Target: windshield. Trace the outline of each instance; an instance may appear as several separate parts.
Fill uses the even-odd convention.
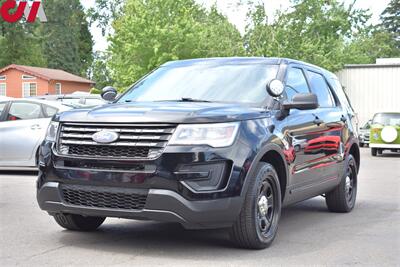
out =
[[[378,113],[380,114],[376,114],[373,120],[373,124],[391,125],[394,126],[400,126],[400,113]]]
[[[119,99],[118,102],[141,101],[182,101],[186,100],[199,101],[222,102],[262,103],[268,96],[266,88],[269,81],[277,77],[278,69],[278,65],[244,64],[246,65],[203,65],[181,66],[177,67],[171,66],[161,67],[133,86],[130,90]]]

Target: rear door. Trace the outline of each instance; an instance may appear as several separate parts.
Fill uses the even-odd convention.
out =
[[[11,102],[6,115],[4,121],[0,122],[0,166],[34,166],[36,162],[36,154],[38,146],[43,139],[45,135],[50,119],[45,116],[41,103],[22,101],[14,101]]]

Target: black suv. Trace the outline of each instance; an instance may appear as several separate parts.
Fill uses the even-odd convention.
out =
[[[320,195],[324,195],[329,210],[335,212],[350,212],[355,204],[360,157],[357,132],[353,122],[354,112],[336,76],[321,68],[295,60],[274,58],[217,58],[178,61],[165,64],[136,83],[124,94],[110,104],[92,109],[71,110],[55,116],[40,151],[40,170],[37,185],[37,197],[40,207],[54,217],[56,222],[66,229],[85,231],[96,230],[109,217],[177,222],[190,229],[229,228],[232,240],[242,247],[258,249],[268,247],[275,237],[282,207]],[[103,90],[103,96],[107,101],[116,97],[116,91],[110,87]]]

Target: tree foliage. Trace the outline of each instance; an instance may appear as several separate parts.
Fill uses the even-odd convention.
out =
[[[71,0],[67,1],[61,0],[45,0],[44,7],[48,20],[46,24],[41,24],[41,34],[43,37],[43,53],[47,62],[47,66],[51,68],[61,69],[78,75],[82,75],[86,76],[87,71],[93,60],[92,50],[93,46],[93,42],[84,10],[79,0]]]
[[[223,15],[219,14],[215,7],[208,11],[199,5],[193,0],[127,0],[119,17],[114,21],[113,26],[114,33],[110,39],[110,46],[111,58],[109,63],[118,88],[124,88],[151,70],[164,63],[171,60],[206,57],[225,56],[236,56],[244,54],[240,33]]]
[[[400,0],[391,0],[391,1],[387,7],[381,15],[382,25],[382,26],[387,32],[391,34],[396,44],[396,48],[399,50],[397,55],[400,56],[400,4]]]
[[[114,84],[114,82],[111,77],[111,73],[109,68],[107,65],[109,55],[105,52],[96,52],[94,55],[94,60],[90,70],[90,78],[94,81],[96,82],[96,89],[99,90],[103,89],[104,87],[109,86]]]

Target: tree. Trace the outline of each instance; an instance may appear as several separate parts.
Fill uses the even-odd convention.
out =
[[[125,88],[146,73],[166,62],[172,60],[206,57],[243,55],[244,51],[240,34],[236,28],[223,16],[217,12],[215,8],[208,12],[193,0],[126,0],[121,13],[113,23],[114,34],[109,38],[110,44],[109,50],[111,54],[110,65],[117,87]]]
[[[354,33],[359,33],[364,30],[364,26],[371,16],[366,11],[362,10],[354,9],[352,4],[348,8],[344,4],[334,0],[329,1],[321,0],[292,0],[292,8],[285,12],[278,12],[275,17],[273,23],[269,24],[264,5],[258,5],[248,13],[250,21],[247,27],[247,32],[245,36],[245,45],[249,55],[266,56],[287,57],[307,61],[334,71],[340,70],[347,61],[346,47],[347,43],[351,42]]]
[[[39,66],[45,66],[46,62],[43,57],[40,45],[40,37],[37,36],[36,32],[38,24],[27,24],[24,19],[20,22],[14,23],[10,23],[0,20],[0,68],[4,67],[11,64],[15,64]],[[0,0],[0,6],[6,1],[4,0]]]
[[[93,47],[93,42],[84,10],[79,0],[71,0],[67,1],[61,0],[46,0],[44,3],[44,8],[48,19],[47,23],[41,25],[41,33],[43,36],[43,53],[47,61],[48,67],[57,69],[61,69],[79,75],[86,76],[88,69],[92,63],[93,59],[92,51]]]
[[[107,53],[101,52],[96,52],[94,55],[94,60],[90,70],[91,74],[90,76],[92,80],[96,82],[96,89],[99,90],[103,89],[104,87],[109,86],[114,84],[114,82],[111,77],[111,73],[107,65],[109,55]]]
[[[382,26],[385,30],[391,34],[396,43],[396,47],[400,50],[400,0],[392,0],[382,14],[381,13]],[[399,52],[398,57],[400,53],[400,52]]]

